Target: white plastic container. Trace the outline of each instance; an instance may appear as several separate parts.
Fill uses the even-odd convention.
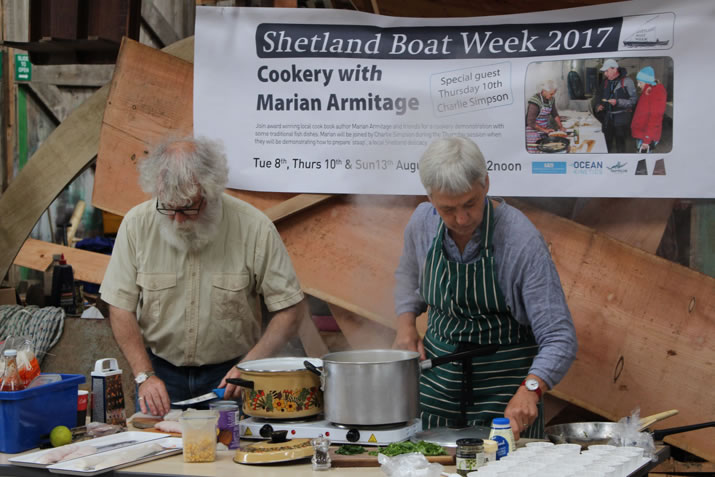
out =
[[[498,446],[497,453],[497,460],[503,458],[515,449],[515,445],[514,436],[511,427],[510,422],[508,418],[494,418],[492,424],[489,439],[496,441]]]

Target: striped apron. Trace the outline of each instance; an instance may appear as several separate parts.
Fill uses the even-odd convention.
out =
[[[513,317],[497,283],[493,252],[492,233],[494,223],[492,202],[487,198],[481,228],[483,246],[476,261],[467,265],[448,260],[443,251],[443,239],[446,229],[443,220],[425,260],[421,294],[428,306],[428,329],[423,342],[428,359],[454,352],[467,346],[499,344],[498,352],[490,355],[472,358],[470,363],[452,362],[423,372],[420,379],[420,403],[423,429],[448,426],[453,427],[466,417],[467,426],[490,426],[493,418],[503,416],[505,408],[527,375],[538,347],[530,328],[519,324]],[[543,408],[539,401],[539,416],[522,437],[543,438]],[[465,380],[464,368],[471,368],[471,391],[466,407],[466,416],[462,415],[463,408],[460,401]]]
[[[529,103],[537,105],[540,109],[535,121],[537,125],[543,128],[548,128],[551,114],[553,101],[551,100],[543,100],[540,93],[529,99]],[[532,128],[527,125],[526,128],[527,153],[540,153],[536,145],[537,141],[548,136],[548,135],[536,129]]]

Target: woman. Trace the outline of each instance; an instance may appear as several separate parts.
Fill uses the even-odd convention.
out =
[[[488,196],[489,178],[484,157],[475,143],[463,136],[436,139],[424,153],[419,165],[420,178],[430,201],[418,206],[405,229],[403,252],[396,272],[395,305],[397,328],[394,348],[417,350],[423,358],[432,358],[460,350],[482,348],[485,355],[465,361],[443,365],[423,372],[420,378],[420,412],[423,428],[474,425],[489,426],[494,417],[509,417],[515,437],[543,438],[544,425],[540,393],[552,388],[563,378],[575,357],[577,346],[575,331],[555,266],[541,234],[522,213],[501,199]],[[415,317],[428,310],[428,328],[423,340],[416,330]]]
[[[636,77],[638,86],[642,92],[637,103],[631,126],[632,135],[636,140],[636,149],[640,152],[652,152],[655,146],[661,139],[663,115],[665,110],[667,93],[664,86],[655,79],[654,68],[647,66],[638,72]]]
[[[548,134],[555,131],[550,125],[550,118],[553,118],[560,131],[565,131],[556,107],[554,97],[557,90],[555,84],[551,79],[539,85],[538,90],[539,92],[533,95],[528,101],[526,119],[526,132],[527,152],[532,153],[540,153],[536,145],[539,140],[548,136]]]

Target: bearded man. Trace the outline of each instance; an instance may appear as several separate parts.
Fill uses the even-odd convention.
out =
[[[301,314],[305,311],[305,300],[289,256],[276,229],[267,217],[252,206],[224,193],[228,178],[228,164],[221,147],[215,142],[200,138],[168,139],[139,164],[140,186],[154,198],[131,209],[123,219],[100,291],[102,299],[110,304],[110,321],[114,337],[132,369],[137,385],[138,403],[142,412],[161,416],[169,412],[171,403],[206,393],[217,387],[226,387],[225,399],[238,397],[239,389],[225,379],[239,377],[237,362],[270,357],[295,334]],[[261,297],[269,311],[276,313],[261,337]]]

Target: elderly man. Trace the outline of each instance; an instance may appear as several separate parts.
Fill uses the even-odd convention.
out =
[[[420,177],[430,202],[418,205],[405,230],[403,252],[396,273],[397,334],[394,347],[419,351],[424,359],[472,348],[498,348],[493,354],[434,368],[422,374],[420,380],[421,419],[424,428],[463,425],[489,425],[494,417],[509,417],[515,437],[543,437],[542,392],[552,388],[563,378],[575,357],[577,343],[573,324],[553,261],[540,233],[522,213],[498,198],[488,197],[489,181],[484,157],[475,143],[463,136],[437,139],[428,147],[419,164]],[[414,320],[426,310],[428,314],[427,332],[423,340],[418,334]]]
[[[158,415],[167,414],[172,401],[184,400],[208,392],[213,388],[226,386],[225,398],[237,397],[238,388],[224,380],[240,375],[235,366],[239,361],[268,357],[277,351],[296,331],[304,297],[288,254],[274,226],[266,216],[250,205],[224,193],[228,175],[227,160],[221,148],[209,139],[171,139],[161,145],[139,165],[140,186],[154,198],[131,209],[122,221],[112,256],[100,291],[103,300],[110,304],[110,321],[114,335],[136,378],[140,411]],[[260,296],[275,315],[261,337]]]
[[[607,147],[609,153],[626,153],[626,138],[630,136],[630,126],[634,107],[637,101],[637,92],[633,80],[628,77],[625,68],[620,67],[614,59],[607,59],[600,70],[605,73],[600,96],[600,103],[596,105],[596,115],[601,121]]]

